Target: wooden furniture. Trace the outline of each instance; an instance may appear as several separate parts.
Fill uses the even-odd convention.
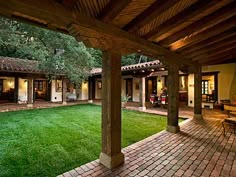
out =
[[[222,123],[223,131],[225,137],[225,124],[227,124],[233,127],[234,131],[235,134],[236,131],[236,107],[231,105],[224,105],[224,110],[226,110],[228,114],[228,118],[225,118],[223,122]],[[235,117],[232,117],[232,115],[235,116]]]

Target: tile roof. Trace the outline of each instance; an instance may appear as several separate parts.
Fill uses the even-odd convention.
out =
[[[139,70],[152,68],[163,67],[162,63],[158,60],[153,61],[149,62],[148,62],[136,64],[124,66],[121,67],[121,71],[128,71]],[[92,75],[96,75],[101,74],[102,70],[102,68],[96,68],[92,69],[91,73]]]
[[[25,59],[16,58],[4,57],[0,57],[0,72],[7,72],[24,73],[43,73],[38,67],[39,64],[38,61],[29,60]]]

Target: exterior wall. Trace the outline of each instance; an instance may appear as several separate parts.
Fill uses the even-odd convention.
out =
[[[28,91],[27,87],[28,83],[26,79],[23,79],[19,78],[19,82],[18,97],[18,102],[19,104],[26,103],[27,103],[27,89]]]
[[[4,79],[3,82],[3,92],[6,92],[10,90],[11,88],[14,89],[14,77],[0,77],[0,78]]]
[[[235,85],[235,83],[233,83],[233,81],[235,74],[236,64],[224,64],[222,65],[216,65],[204,67],[202,68],[202,72],[206,72],[219,71],[218,78],[218,101],[222,100],[223,99],[230,99],[231,97],[230,91],[232,85]]]
[[[79,100],[88,100],[88,82],[84,83],[85,82],[82,82],[81,87],[81,89],[79,89]]]
[[[218,65],[206,66],[202,67],[202,72],[212,72],[217,71],[219,72],[218,77],[218,102],[220,102],[220,100],[226,99],[230,99],[232,100],[233,95],[236,94],[236,85],[235,81],[233,81],[236,76],[236,64],[221,64],[223,65]],[[190,74],[188,78],[188,101],[189,99],[188,106],[194,107],[194,75],[192,74]]]
[[[194,107],[194,74],[189,74],[188,79],[188,106],[193,107]]]
[[[51,87],[51,101],[54,102],[61,102],[62,100],[62,91],[56,91],[56,80],[52,80]]]
[[[95,99],[101,99],[102,97],[102,89],[98,87],[98,82],[101,82],[101,80],[96,80],[95,83]]]
[[[139,94],[139,89],[136,89],[136,85],[138,84],[139,86],[139,78],[133,78],[133,101],[135,102],[139,102],[140,101],[139,96],[140,92]]]
[[[161,75],[157,77],[157,96],[160,96],[161,92],[162,94],[162,89],[164,86],[164,77],[161,77]]]

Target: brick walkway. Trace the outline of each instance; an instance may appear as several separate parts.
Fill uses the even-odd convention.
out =
[[[146,176],[144,177],[159,176],[204,176],[206,177],[211,176],[236,176],[236,135],[229,130],[227,131],[227,135],[224,137],[222,133],[221,120],[217,119],[205,119],[203,120],[189,120],[181,125],[181,132],[177,134],[172,134],[164,131],[134,144],[122,150],[125,155],[125,164],[118,168],[112,171],[107,169],[96,160],[58,176],[59,177],[79,177],[84,176],[89,177],[96,176],[103,177],[105,176],[110,177],[115,176],[120,177],[133,176],[137,177]]]

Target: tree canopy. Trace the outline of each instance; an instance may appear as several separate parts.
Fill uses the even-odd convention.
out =
[[[91,48],[86,48],[82,42],[78,42],[71,36],[37,27],[27,24],[4,18],[0,18],[0,56],[4,56],[11,57],[27,59],[40,61],[41,65],[40,64],[41,69],[48,73],[48,76],[52,76],[56,73],[62,73],[66,74],[69,80],[74,83],[79,84],[82,80],[87,78],[89,72],[92,67],[102,67],[102,51]],[[141,58],[145,58],[141,62],[149,61],[150,59],[141,56],[137,54],[131,54],[133,55],[123,56],[122,59],[122,65],[127,65],[139,63]]]

